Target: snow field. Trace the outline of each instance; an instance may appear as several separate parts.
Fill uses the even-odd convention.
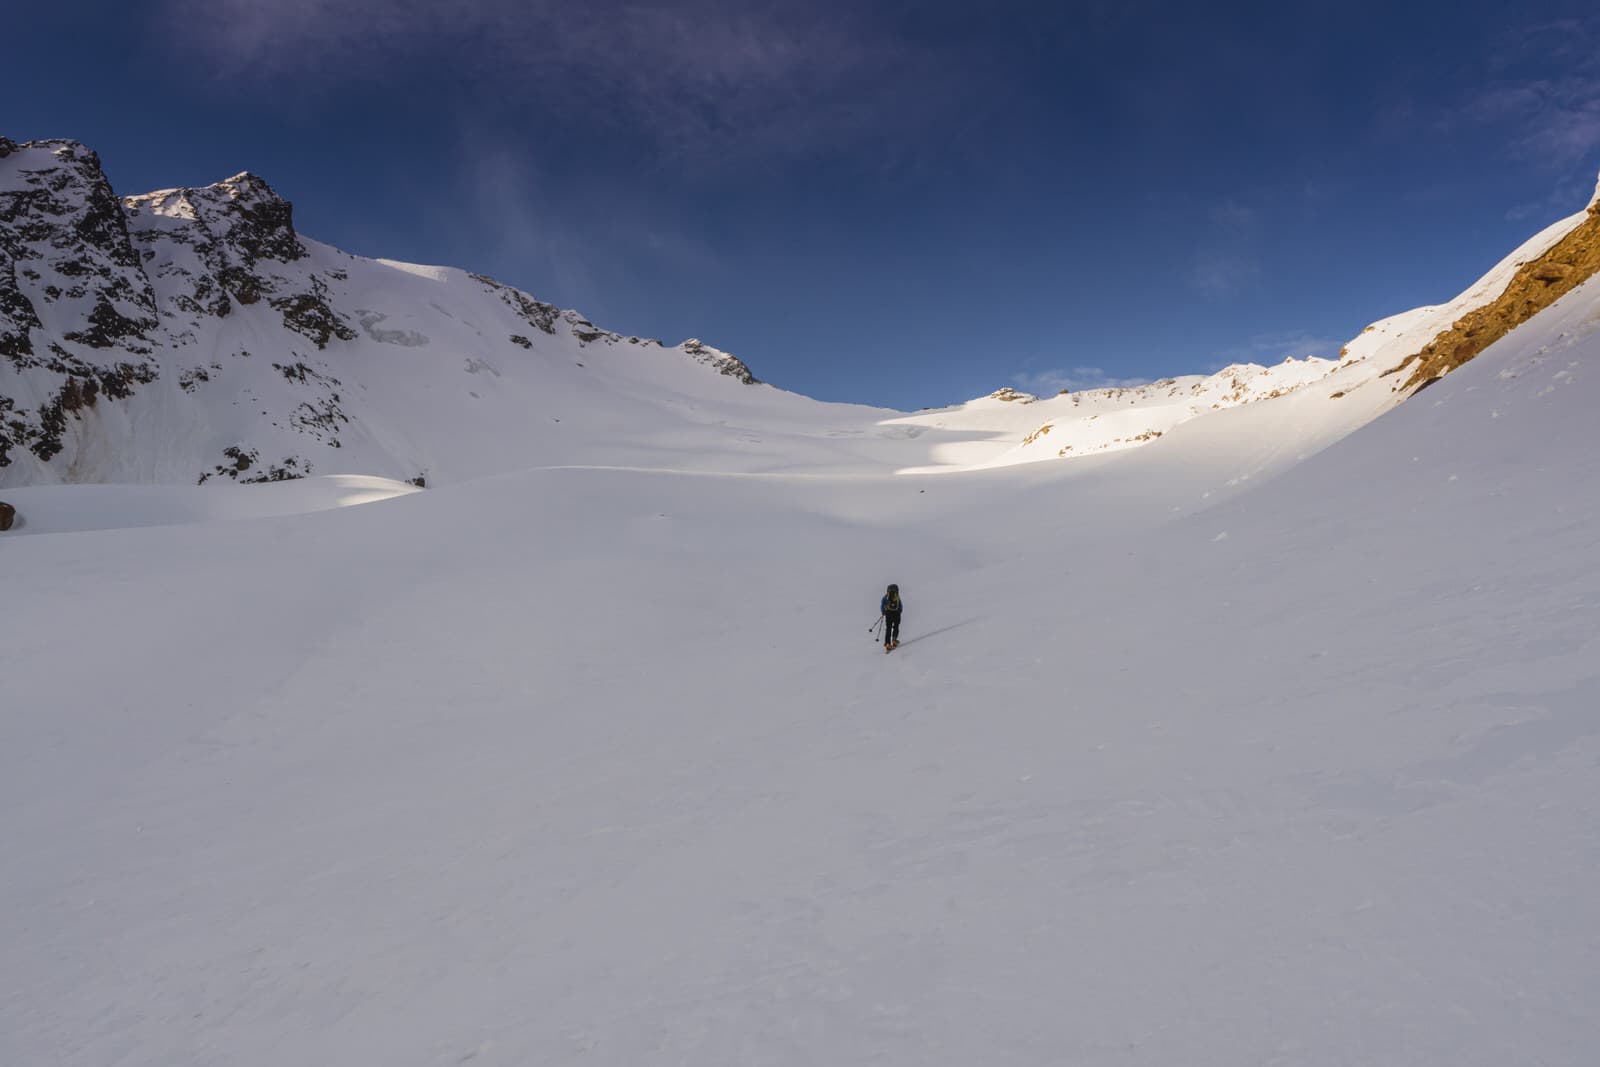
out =
[[[1342,401],[1286,398],[1186,424],[1150,447],[1100,459],[934,476],[904,474],[897,438],[810,436],[882,462],[715,473],[724,458],[684,443],[678,471],[580,468],[519,471],[320,513],[10,539],[0,547],[7,612],[0,739],[0,954],[17,980],[0,997],[0,1061],[75,1064],[498,1063],[1269,1064],[1583,1064],[1600,1039],[1589,1003],[1600,979],[1596,766],[1600,759],[1600,573],[1592,560],[1600,487],[1593,419],[1598,328],[1590,284],[1403,407],[1318,452],[1341,428],[1316,418]],[[901,650],[886,658],[866,632],[885,582],[898,581],[908,602]]]

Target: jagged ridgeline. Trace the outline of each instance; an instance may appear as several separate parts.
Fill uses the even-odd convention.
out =
[[[512,374],[519,358],[571,367],[594,347],[676,355],[674,374],[701,375],[700,363],[748,385],[756,382],[742,361],[693,340],[669,349],[656,340],[625,338],[483,275],[354,257],[296,233],[292,206],[259,177],[245,172],[213,185],[118,197],[93,151],[71,140],[17,142],[0,137],[0,485],[85,481],[265,481],[352,469],[419,481],[441,460],[420,423],[433,421],[450,433],[484,421],[482,413],[425,412],[416,397],[431,394],[433,408],[486,398],[485,380]],[[538,462],[538,438],[519,440],[513,432],[501,447],[532,449],[525,462]],[[490,421],[526,422],[536,413],[497,410]],[[478,388],[442,383],[442,372]]]

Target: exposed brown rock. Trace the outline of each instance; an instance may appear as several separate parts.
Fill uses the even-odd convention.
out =
[[[1421,349],[1385,373],[1395,373],[1416,363],[1403,388],[1407,393],[1421,388],[1475,357],[1506,334],[1600,271],[1600,199],[1590,206],[1587,218],[1540,257],[1521,266],[1501,295],[1492,302],[1468,312]]]
[[[0,501],[0,532],[8,531],[12,528],[15,517],[15,508],[10,504]]]

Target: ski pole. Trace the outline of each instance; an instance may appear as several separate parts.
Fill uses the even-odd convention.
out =
[[[884,616],[880,614],[878,619],[869,629],[869,633],[875,634],[875,633],[884,621]]]

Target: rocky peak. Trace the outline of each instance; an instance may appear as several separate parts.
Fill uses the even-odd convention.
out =
[[[0,353],[23,362],[35,355],[29,332],[39,326],[41,309],[52,305],[51,318],[62,326],[62,340],[89,349],[115,349],[144,355],[149,349],[147,332],[157,326],[155,296],[139,269],[140,257],[131,240],[120,204],[93,151],[71,140],[46,140],[17,143],[6,139],[0,158],[0,292]],[[55,360],[72,359],[73,352],[53,350]]]
[[[731,354],[706,344],[696,338],[687,340],[678,347],[698,362],[712,367],[722,374],[734,378],[744,384],[751,385],[760,384],[760,380],[756,378],[744,362]]]
[[[291,205],[264,180],[249,172],[243,172],[207,186],[168,189],[123,198],[122,206],[131,224],[134,243],[141,249],[146,273],[175,317],[189,317],[190,328],[199,326],[194,316],[226,317],[236,305],[252,305],[265,300],[284,315],[285,324],[315,341],[320,349],[333,337],[350,339],[355,332],[325,301],[327,281],[302,267],[308,253],[294,229]]]
[[[61,246],[60,233],[64,228],[120,266],[137,266],[138,258],[129,241],[120,206],[95,152],[72,140],[48,140],[18,143],[7,140],[1,158],[6,159],[0,178],[0,221],[17,224],[24,241],[52,239]]]
[[[169,233],[197,226],[202,233],[190,238],[202,237],[207,243],[220,242],[234,254],[230,257],[247,269],[266,259],[288,264],[307,255],[293,227],[292,204],[275,192],[266,181],[249,172],[243,172],[208,186],[170,189],[123,198],[122,203],[131,219],[158,220]]]

